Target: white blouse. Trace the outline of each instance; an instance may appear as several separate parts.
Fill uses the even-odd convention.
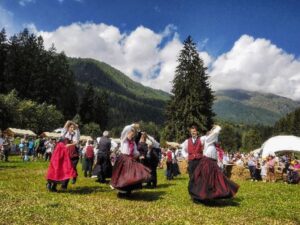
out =
[[[182,149],[181,154],[182,152],[183,157],[187,158],[188,156],[188,140],[190,139],[186,139],[180,146]],[[202,137],[192,138],[192,142],[195,143],[196,139],[199,138],[200,138],[201,143],[203,146],[206,136],[200,136]]]
[[[216,126],[211,132],[209,135],[205,136],[204,141],[204,150],[203,152],[204,156],[217,160],[218,158],[217,150],[216,149],[215,144],[218,140],[218,137],[221,130],[221,128],[220,126]]]
[[[127,138],[128,133],[131,131],[134,125],[132,124],[133,125],[129,125],[124,128],[121,134],[121,139],[120,137],[121,141],[120,150],[121,153],[126,155],[130,155],[129,142]],[[135,156],[139,156],[139,153],[137,149],[136,143],[134,141],[134,148],[133,155]]]
[[[77,129],[75,130],[73,135],[68,132],[67,129],[63,128],[61,134],[61,136],[70,140],[72,140],[72,142],[74,142],[79,143],[80,137],[80,133],[79,129]]]
[[[203,155],[210,158],[214,159],[218,159],[217,151],[215,145],[215,144],[218,140],[218,136],[221,130],[221,128],[220,126],[216,126],[211,132],[209,135],[199,137],[202,144],[203,145],[204,145]],[[182,149],[182,154],[186,159],[188,156],[188,139],[187,139],[180,145]],[[194,139],[193,142],[195,141]]]

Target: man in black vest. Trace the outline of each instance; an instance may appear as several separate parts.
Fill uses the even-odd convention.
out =
[[[156,151],[155,148],[154,149],[151,143],[149,146],[148,144],[148,148],[145,159],[145,166],[147,166],[151,171],[151,179],[147,182],[147,186],[145,187],[152,188],[156,188],[157,186],[157,168],[159,161],[159,159]]]
[[[97,175],[98,179],[97,181],[102,183],[106,183],[106,178],[110,178],[111,176],[112,171],[112,167],[110,159],[111,140],[109,137],[109,133],[108,131],[104,131],[103,133],[103,137],[101,137],[97,144],[98,144],[97,149],[98,149],[97,158],[97,164],[94,169],[93,174],[96,175]]]

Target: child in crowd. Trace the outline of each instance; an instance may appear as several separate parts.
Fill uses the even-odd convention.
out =
[[[257,181],[255,182],[262,180],[261,175],[261,165],[259,161],[257,161],[254,174],[254,181]]]
[[[83,151],[85,163],[84,174],[85,177],[89,176],[90,178],[92,175],[92,170],[94,161],[95,153],[94,155],[94,150],[93,141],[89,139],[88,144],[84,149]]]
[[[169,180],[173,179],[173,164],[174,154],[172,150],[170,149],[168,149],[166,153],[166,164],[167,168],[166,172],[167,180]]]
[[[266,160],[264,160],[262,161],[261,170],[261,177],[263,182],[266,182],[267,180],[267,167]]]
[[[270,155],[268,158],[267,165],[268,170],[267,171],[267,180],[270,182],[274,182],[276,181],[275,174],[275,166],[276,160],[275,162],[275,157]]]

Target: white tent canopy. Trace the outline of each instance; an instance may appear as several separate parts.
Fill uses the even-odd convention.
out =
[[[274,136],[266,141],[262,146],[261,148],[262,150],[262,156],[263,158],[268,156],[269,155],[274,155],[276,154],[274,153],[287,151],[292,152],[300,152],[300,137],[294,136]]]
[[[59,133],[51,132],[43,132],[41,135],[45,137],[54,138],[60,138],[61,135]]]
[[[29,130],[22,129],[12,128],[8,128],[2,133],[6,133],[9,136],[22,136],[27,135],[31,137],[33,137],[37,136],[33,131]]]

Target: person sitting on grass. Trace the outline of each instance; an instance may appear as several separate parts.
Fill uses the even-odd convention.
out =
[[[289,184],[298,184],[300,181],[300,162],[296,160],[295,160],[293,161],[292,161],[290,166],[289,169],[288,173],[287,180]]]

